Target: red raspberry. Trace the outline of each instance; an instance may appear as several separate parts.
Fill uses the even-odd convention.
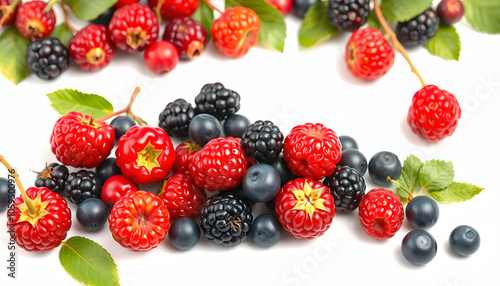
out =
[[[115,153],[116,157],[116,163],[120,168],[123,174],[137,184],[141,185],[164,180],[170,172],[175,158],[175,154],[172,142],[164,130],[158,127],[144,126],[133,126],[119,139],[117,148]]]
[[[136,3],[140,2],[138,1],[140,0],[119,0],[112,6],[116,9],[118,9],[122,7]]]
[[[432,142],[439,140],[452,135],[456,128],[461,115],[461,108],[456,98],[453,94],[434,85],[427,85],[415,93],[412,99],[412,103],[408,112],[407,121],[413,132],[426,139]]]
[[[109,226],[113,237],[120,245],[133,251],[148,251],[158,246],[163,240],[170,227],[170,215],[162,200],[157,196],[151,193],[142,191],[129,193],[114,205],[108,218]]]
[[[227,138],[216,138],[211,140],[204,146],[202,150],[198,151],[194,156],[190,166],[190,173],[197,185],[208,191],[222,191],[234,188],[240,184],[243,176],[247,169],[247,160],[244,152],[242,148],[231,136]]]
[[[205,190],[197,186],[191,176],[186,174],[174,174],[164,182],[162,187],[158,196],[162,199],[170,213],[172,219],[176,219],[182,217],[196,218],[205,204],[207,197]]]
[[[160,10],[159,11],[163,19],[172,19],[178,17],[186,17],[192,15],[197,9],[199,5],[199,0],[149,0],[148,3],[150,8],[156,11]]]
[[[359,218],[363,228],[369,235],[379,239],[390,238],[400,229],[403,223],[404,215],[403,206],[397,194],[390,190],[380,188],[371,190],[361,199],[359,206]]]
[[[193,141],[185,141],[178,145],[175,150],[176,156],[173,166],[173,172],[176,174],[190,174],[189,167],[193,158],[196,153],[203,148],[197,144]]]
[[[87,26],[78,32],[71,39],[69,43],[69,50],[72,56],[73,61],[80,66],[83,70],[96,70],[106,66],[114,56],[115,52],[115,47],[110,41],[108,32],[106,27],[102,25],[94,25],[92,24]]]
[[[31,187],[26,190],[27,196],[33,200],[32,202],[36,209],[35,213],[31,213],[22,196],[16,198],[8,213],[7,225],[9,231],[15,229],[15,240],[17,245],[28,251],[47,251],[59,246],[66,236],[72,224],[71,217],[71,212],[65,200],[59,194],[55,193],[44,187],[39,188]],[[11,216],[13,210],[15,215]]]
[[[218,19],[214,21],[211,31],[214,43],[217,48],[227,56],[232,57],[241,57],[248,53],[249,49],[256,44],[258,38],[258,34],[261,28],[258,16],[251,9],[239,6],[226,9]]]
[[[54,127],[50,138],[51,148],[57,159],[65,165],[77,168],[94,168],[101,164],[109,155],[114,146],[115,136],[113,127],[104,122],[96,122],[92,116],[86,115],[73,111],[63,116],[57,120]]]
[[[201,23],[188,17],[173,18],[166,27],[163,36],[163,40],[171,42],[177,48],[180,58],[185,59],[191,59],[199,55],[203,52],[207,39],[207,34],[205,28],[201,24]]]
[[[307,124],[295,126],[290,133],[285,139],[283,147],[283,153],[284,159],[291,171],[296,175],[302,177],[310,177],[316,180],[319,180],[332,174],[335,169],[336,164],[340,161],[341,155],[341,144],[335,132],[319,123],[314,124],[310,123],[305,123]]]
[[[0,28],[4,25],[9,25],[13,23],[15,19],[15,15],[16,15],[21,5],[21,3],[17,4],[13,10],[11,6],[11,4],[15,1],[13,0],[0,0]]]
[[[22,35],[27,38],[32,38],[36,39],[49,36],[53,30],[55,26],[56,20],[55,15],[52,8],[47,12],[43,12],[43,11],[47,5],[45,2],[36,0],[37,1],[32,1],[21,4],[15,19],[15,24],[17,28]]]
[[[346,49],[345,60],[352,74],[358,78],[370,80],[378,79],[388,72],[393,65],[395,58],[395,54],[393,49],[379,30],[370,27],[366,27],[353,32],[348,42]]]
[[[143,51],[150,45],[157,40],[159,31],[158,20],[156,16],[150,8],[142,6],[135,2],[134,4],[128,5],[116,10],[109,24],[109,29],[111,41],[121,50],[131,53],[135,53]]]
[[[334,200],[328,188],[318,181],[308,178],[297,178],[286,183],[280,190],[275,200],[275,211],[281,224],[285,230],[297,238],[306,239],[312,239],[323,235],[329,228],[336,213]]]

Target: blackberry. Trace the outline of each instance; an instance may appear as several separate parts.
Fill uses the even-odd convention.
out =
[[[201,211],[200,226],[207,238],[217,244],[228,246],[233,246],[237,245],[248,237],[253,219],[252,210],[248,203],[239,197],[231,193],[221,193],[221,194],[208,199]]]
[[[31,73],[35,74],[42,79],[54,79],[69,68],[69,58],[70,54],[68,49],[55,37],[47,37],[45,38],[41,38],[34,41],[29,45],[26,51],[27,65]]]
[[[329,0],[327,15],[331,25],[339,30],[344,31],[349,31],[351,32],[356,30],[366,23],[370,10],[370,0]]]
[[[213,84],[207,84],[203,86],[199,94],[196,96],[195,101],[196,107],[195,107],[197,114],[203,113],[207,113],[217,117],[218,120],[223,120],[229,116],[237,112],[240,108],[240,95],[236,92],[232,90],[224,88],[223,84],[217,82]]]
[[[344,212],[349,212],[358,208],[360,202],[365,193],[366,186],[363,178],[356,169],[346,166],[337,166],[331,176],[326,177],[323,183],[329,188],[334,199],[336,210]]]
[[[63,192],[69,174],[69,170],[66,166],[55,163],[51,163],[44,168],[41,172],[37,172],[37,177],[34,183],[36,187],[45,187],[49,189],[54,192],[59,193]]]
[[[100,180],[96,173],[92,171],[82,170],[70,173],[67,180],[65,187],[65,193],[70,200],[72,202],[78,205],[86,199],[91,198],[100,198],[101,189],[102,185]]]
[[[164,110],[160,113],[159,118],[159,126],[170,136],[182,138],[182,137],[186,137],[189,135],[188,130],[191,120],[195,115],[195,111],[193,107],[183,99],[176,99],[175,101],[168,103]]]
[[[258,162],[270,162],[277,159],[282,150],[284,137],[279,128],[270,121],[265,121],[259,120],[254,123],[247,126],[244,133],[241,141],[241,145],[247,155],[254,157]]]
[[[425,45],[431,38],[435,36],[439,25],[439,18],[434,10],[430,7],[420,14],[406,22],[401,22],[397,24],[396,31],[396,35],[401,44],[405,47],[408,48],[414,47],[420,45]]]

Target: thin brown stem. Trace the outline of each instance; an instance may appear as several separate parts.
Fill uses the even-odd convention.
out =
[[[215,6],[213,4],[210,0],[203,0],[209,7],[221,14],[223,13],[222,11]]]
[[[19,179],[18,175],[8,162],[5,159],[1,154],[0,156],[0,161],[8,170],[11,175],[14,179],[21,193],[21,195],[28,208],[29,212],[29,213],[33,214],[37,213],[37,208],[33,205],[32,200],[33,199],[29,198]]]
[[[103,122],[111,118],[120,114],[127,113],[140,125],[143,125],[142,120],[139,119],[132,111],[132,106],[137,97],[140,92],[140,87],[136,87],[130,98],[128,105],[124,108],[114,112],[106,115],[103,117],[95,121],[98,122]]]
[[[60,1],[62,2],[59,2],[62,10],[63,11],[64,19],[66,25],[70,31],[74,34],[75,34],[79,31],[69,22],[68,14],[65,8],[66,8],[65,5],[64,1]]]

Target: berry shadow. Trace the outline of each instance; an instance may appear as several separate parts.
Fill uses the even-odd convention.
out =
[[[359,218],[358,209],[348,213],[344,213],[338,212],[335,217],[335,221],[347,227],[354,236],[356,238],[360,241],[376,245],[387,243],[388,239],[377,239],[367,234],[364,230],[360,223]]]
[[[369,86],[373,85],[377,83],[377,80],[365,80],[358,78],[353,75],[349,69],[345,60],[345,48],[346,47],[342,46],[341,47],[337,47],[337,59],[335,64],[336,66],[338,76],[343,80],[341,81],[357,86]]]
[[[403,267],[411,271],[420,271],[427,265],[420,265],[422,266],[415,265],[406,260],[406,259],[403,255],[401,250],[401,246],[399,243],[396,248],[395,246],[394,256],[395,260],[396,261]]]
[[[411,142],[417,146],[423,148],[433,148],[440,142],[434,142],[432,143],[422,138],[411,130],[406,117],[403,117],[401,120],[400,130],[404,138]]]

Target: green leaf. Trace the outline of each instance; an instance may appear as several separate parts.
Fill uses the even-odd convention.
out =
[[[264,0],[240,0],[234,2],[239,4],[254,11],[258,16],[261,29],[258,35],[258,42],[267,44],[280,52],[284,51],[285,40],[287,27],[282,14],[273,6]],[[233,7],[236,5],[230,0],[226,0],[226,8]]]
[[[91,240],[83,237],[76,236],[70,238],[63,242],[59,255],[59,259],[61,264],[68,274],[69,274],[76,280],[86,285],[100,286],[101,285],[110,286],[119,285],[119,281],[116,264],[110,255],[102,246]]]
[[[464,12],[465,16],[468,21],[473,27],[479,31],[487,33],[500,33],[500,1],[496,0],[461,0],[464,5]]]
[[[453,182],[454,176],[454,171],[452,162],[447,162],[440,160],[431,160],[424,163],[420,169],[419,174],[419,183],[422,188],[426,188],[430,191],[438,191],[442,190],[446,188]]]
[[[211,36],[211,28],[214,21],[214,11],[205,1],[201,0],[199,6],[195,12],[190,17],[195,20],[201,23],[202,25],[205,29],[207,33],[207,43]]]
[[[74,36],[72,32],[65,23],[59,24],[61,25],[56,26],[50,36],[58,38],[64,46],[68,47],[69,46],[69,42],[73,36]]]
[[[369,14],[367,20],[367,24],[368,26],[376,29],[381,30],[382,27],[376,15],[375,10],[372,9]]]
[[[448,203],[456,202],[460,202],[465,201],[471,199],[476,195],[480,193],[484,189],[471,184],[466,183],[452,182],[448,187],[440,191],[431,191],[430,194],[436,201],[443,202],[450,202]]]
[[[305,15],[300,28],[298,37],[299,41],[299,44],[305,47],[310,47],[320,41],[328,39],[339,32],[330,24],[327,14],[328,6],[328,1],[320,1],[309,8]]]
[[[113,112],[113,107],[111,103],[101,96],[94,94],[87,94],[76,90],[68,89],[61,89],[48,94],[47,95],[56,111],[62,115],[64,115],[72,111],[76,111],[83,114],[92,115],[97,118],[103,117],[105,115]]]
[[[440,25],[434,37],[430,39],[426,46],[427,50],[433,55],[440,57],[446,60],[454,60],[458,61],[459,59],[461,48],[461,43],[459,35],[456,30],[453,26],[448,26]]]
[[[396,186],[396,192],[400,197],[400,198],[403,203],[407,202],[410,194],[413,194],[415,188],[418,182],[419,176],[419,172],[423,164],[420,159],[419,159],[411,153],[404,161],[401,174],[397,180],[398,181],[391,180],[391,183]]]
[[[88,21],[96,19],[98,16],[113,6],[118,0],[65,0],[64,2],[69,6],[74,14],[78,19]]]
[[[17,85],[21,81],[30,74],[26,61],[26,50],[31,41],[20,34],[14,25],[12,25],[6,29],[0,37],[0,70],[5,77]]]
[[[407,21],[421,13],[432,5],[433,0],[383,0],[380,6],[382,13],[387,21],[394,22],[403,22]]]

